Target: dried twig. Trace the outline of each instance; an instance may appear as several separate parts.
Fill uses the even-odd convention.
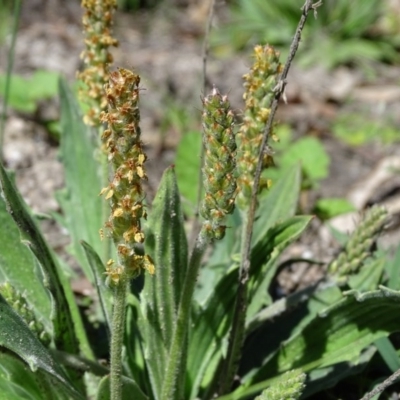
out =
[[[378,394],[382,393],[385,389],[394,383],[400,376],[400,369],[399,369],[390,376],[374,389],[370,392],[364,395],[360,400],[369,400],[371,399]]]

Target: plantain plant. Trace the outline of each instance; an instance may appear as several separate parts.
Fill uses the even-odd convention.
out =
[[[252,66],[244,78],[244,100],[243,123],[238,127],[228,99],[215,88],[204,98],[202,115],[204,155],[202,200],[199,209],[201,221],[194,225],[195,241],[189,242],[174,165],[166,169],[152,204],[147,204],[145,188],[147,156],[141,138],[139,101],[141,88],[139,75],[121,67],[110,72],[108,64],[112,62],[107,47],[117,44],[111,33],[115,1],[83,0],[87,48],[83,55],[87,69],[78,76],[83,82],[81,94],[88,102],[85,119],[75,97],[63,79],[59,85],[61,104],[61,154],[65,170],[65,188],[57,197],[64,213],[54,216],[70,233],[71,244],[69,249],[96,290],[96,310],[90,310],[102,324],[107,356],[106,364],[99,362],[99,347],[84,323],[69,283],[71,271],[50,248],[43,237],[37,220],[16,190],[12,175],[1,165],[0,235],[1,239],[0,260],[0,390],[4,399],[147,399],[164,400],[197,399],[291,399],[317,392],[352,374],[359,365],[365,365],[377,350],[373,343],[398,330],[397,314],[400,292],[380,286],[385,259],[373,255],[373,244],[386,222],[386,211],[378,207],[370,210],[339,256],[329,264],[327,279],[278,301],[268,293],[280,268],[279,256],[307,227],[313,216],[296,214],[301,182],[300,165],[288,167],[271,187],[267,168],[273,164],[273,154],[267,141],[275,138],[271,128],[279,98],[283,91],[291,59],[283,66],[276,51],[268,45],[255,47]],[[315,5],[306,0],[295,39],[292,58],[308,13]]]

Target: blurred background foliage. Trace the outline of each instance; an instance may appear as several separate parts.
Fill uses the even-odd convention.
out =
[[[380,60],[387,62],[399,61],[399,56],[395,48],[400,46],[400,14],[392,12],[390,1],[374,0],[323,0],[323,6],[319,7],[315,18],[309,18],[303,33],[298,60],[302,66],[307,66],[322,62],[327,67],[332,68],[340,64],[361,64],[367,61]],[[213,44],[223,52],[242,49],[249,45],[261,42],[276,46],[285,54],[288,50],[294,32],[298,22],[298,11],[305,1],[299,0],[284,0],[276,1],[254,0],[236,0],[231,2],[229,20],[213,37]]]

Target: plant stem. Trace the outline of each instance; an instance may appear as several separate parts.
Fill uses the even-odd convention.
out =
[[[185,353],[185,345],[189,323],[193,294],[202,257],[205,251],[207,244],[207,240],[201,230],[196,240],[191,256],[187,272],[186,273],[183,289],[179,304],[175,328],[172,338],[168,361],[165,373],[165,378],[162,389],[161,400],[171,400],[177,398],[176,393],[180,391],[176,384],[183,380],[178,378],[183,372],[184,363],[183,356]]]
[[[7,68],[7,73],[6,77],[2,112],[0,118],[0,162],[3,162],[4,155],[3,154],[4,132],[6,115],[8,106],[8,102],[10,90],[11,80],[11,73],[13,68],[15,48],[17,33],[19,19],[21,7],[21,0],[15,0],[14,5],[14,16],[12,32],[11,45],[9,50]]]
[[[239,359],[241,347],[244,340],[245,330],[245,324],[247,305],[247,282],[249,278],[250,261],[246,264],[244,247],[246,243],[246,239],[248,235],[248,215],[243,213],[242,237],[241,244],[242,247],[241,252],[241,267],[239,271],[239,283],[236,295],[234,309],[232,324],[232,329],[230,333],[227,354],[226,358],[223,364],[219,388],[219,393],[223,394],[228,392],[233,381]]]
[[[247,306],[247,283],[249,278],[252,234],[257,204],[257,196],[261,175],[263,168],[263,154],[270,135],[279,100],[285,89],[287,76],[300,42],[301,36],[309,11],[313,9],[315,14],[317,7],[321,5],[320,0],[315,3],[311,0],[306,0],[302,8],[302,14],[290,47],[289,55],[275,90],[275,96],[271,106],[271,111],[268,118],[264,132],[257,164],[252,191],[252,196],[245,224],[244,239],[242,242],[241,263],[239,271],[239,280],[235,304],[233,322],[229,337],[228,353],[223,363],[222,373],[220,381],[219,396],[228,392],[232,384],[234,376],[236,372],[244,337]]]
[[[114,290],[114,301],[112,323],[112,325],[110,359],[110,400],[121,400],[122,392],[122,352],[124,332],[126,307],[127,288],[128,286],[129,280],[123,273],[121,278]]]

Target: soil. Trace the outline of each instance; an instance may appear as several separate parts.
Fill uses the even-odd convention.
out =
[[[318,66],[304,71],[294,64],[289,77],[286,93],[287,103],[281,105],[277,120],[290,124],[297,137],[312,135],[320,139],[331,158],[329,178],[323,181],[319,188],[308,194],[303,210],[309,212],[315,199],[327,197],[362,198],[356,205],[359,211],[374,203],[390,204],[393,224],[386,236],[386,246],[399,244],[400,189],[399,174],[388,173],[382,178],[377,172],[386,159],[396,164],[400,157],[400,139],[387,145],[378,140],[354,148],[333,137],[332,126],[339,116],[357,112],[372,115],[384,125],[388,121],[400,129],[400,67],[376,63],[371,66],[374,78],[360,70],[343,66],[330,72]],[[207,16],[207,2],[175,2],[176,6],[162,6],[153,10],[133,13],[118,13],[115,27],[120,46],[113,51],[115,66],[132,67],[142,76],[142,125],[143,137],[149,153],[148,170],[150,190],[153,194],[163,170],[174,161],[174,152],[182,134],[173,126],[161,135],[161,126],[165,117],[166,102],[173,101],[188,108],[190,113],[198,116],[201,105],[200,97],[203,93],[202,74],[202,48]],[[79,55],[84,47],[80,24],[82,12],[78,1],[46,0],[32,0],[23,3],[15,53],[14,72],[27,77],[38,68],[62,73],[70,82],[74,81],[76,72],[81,66]],[[55,191],[63,187],[63,170],[58,158],[58,145],[44,127],[42,120],[58,118],[58,105],[56,99],[39,105],[34,117],[8,109],[5,131],[4,157],[7,166],[16,171],[17,186],[25,199],[35,212],[47,214],[60,210],[54,198]],[[249,68],[249,51],[222,58],[211,52],[208,61],[208,88],[215,83],[222,93],[228,93],[234,109],[242,109],[242,76]],[[338,247],[325,225],[316,219],[302,239],[291,247],[285,258],[313,258],[328,262]],[[280,277],[280,290],[285,293],[319,278],[323,272],[320,266],[310,268],[308,264],[294,263]],[[43,223],[43,229],[52,246],[66,257],[64,251],[69,235],[50,219]],[[10,37],[7,37],[0,50],[0,72],[6,72]],[[214,30],[226,17],[226,10],[220,5],[216,12]],[[347,232],[356,218],[354,213],[347,222],[339,222],[337,228]]]

